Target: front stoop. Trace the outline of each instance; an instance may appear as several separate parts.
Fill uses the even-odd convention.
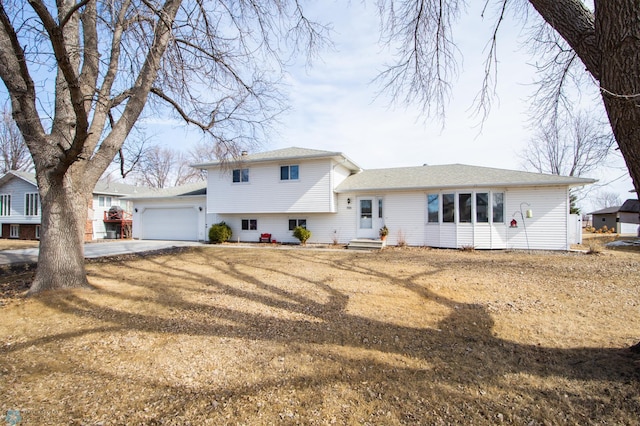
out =
[[[370,239],[355,239],[350,241],[347,248],[351,250],[380,250],[385,247],[386,241]]]

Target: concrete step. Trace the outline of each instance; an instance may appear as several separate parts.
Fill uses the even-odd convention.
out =
[[[355,239],[350,241],[347,248],[353,250],[380,250],[386,245],[386,241],[370,239]]]

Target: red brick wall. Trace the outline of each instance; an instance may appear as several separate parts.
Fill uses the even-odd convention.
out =
[[[30,224],[19,224],[19,235],[18,239],[25,240],[36,240],[36,225]],[[2,224],[2,238],[6,239],[10,238],[10,224]]]

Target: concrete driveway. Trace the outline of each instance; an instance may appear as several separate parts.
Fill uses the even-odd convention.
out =
[[[144,240],[113,240],[113,241],[94,243],[88,243],[84,245],[85,258],[94,258],[117,255],[137,253],[160,250],[170,248],[202,245],[204,243],[189,241],[166,241]],[[0,251],[0,265],[4,265],[16,263],[36,263],[38,255],[38,248],[31,248],[29,249],[8,250]]]

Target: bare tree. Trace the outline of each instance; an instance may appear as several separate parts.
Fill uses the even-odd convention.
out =
[[[595,194],[594,199],[596,208],[601,209],[618,206],[621,206],[623,202],[619,194],[610,191],[600,190]]]
[[[1,172],[5,173],[11,170],[18,170],[29,171],[33,169],[33,164],[28,149],[18,128],[9,111],[3,110],[0,123],[0,150]]]
[[[314,47],[323,40],[326,29],[308,20],[297,0],[220,0],[213,2],[193,0],[30,0],[0,0],[0,75],[10,96],[12,113],[33,158],[42,205],[42,227],[37,271],[30,292],[69,287],[88,287],[84,264],[83,237],[88,199],[97,181],[121,149],[124,141],[145,111],[152,107],[159,116],[172,112],[186,123],[198,127],[225,152],[233,152],[264,134],[272,118],[282,110],[282,98],[277,90],[282,65],[289,54],[304,51],[314,54]]]
[[[573,116],[568,116],[565,121],[555,121],[537,128],[534,137],[520,155],[526,169],[544,173],[569,176],[584,176],[596,169],[605,165],[605,161],[615,141],[612,134],[591,114],[581,112]]]
[[[181,152],[165,147],[154,146],[146,150],[142,155],[138,172],[136,174],[136,180],[139,184],[153,188],[163,188],[195,182],[204,178],[199,171],[191,167],[189,162]]]
[[[484,83],[476,100],[480,111],[486,115],[491,102],[498,62],[496,47],[499,39],[499,31],[504,20],[512,16],[533,29],[530,41],[540,73],[540,89],[536,96],[534,113],[556,122],[571,107],[570,92],[566,86],[581,87],[586,81],[599,91],[616,141],[634,183],[636,191],[640,191],[640,9],[635,0],[594,0],[592,9],[583,0],[500,0],[493,2],[486,0],[483,15],[494,5],[496,9],[493,32],[488,44]],[[450,85],[457,68],[457,49],[453,35],[453,25],[465,9],[463,0],[377,0],[384,24],[386,40],[399,46],[395,63],[379,76],[382,85],[398,99],[422,104],[426,113],[444,114],[443,102],[448,100]]]

